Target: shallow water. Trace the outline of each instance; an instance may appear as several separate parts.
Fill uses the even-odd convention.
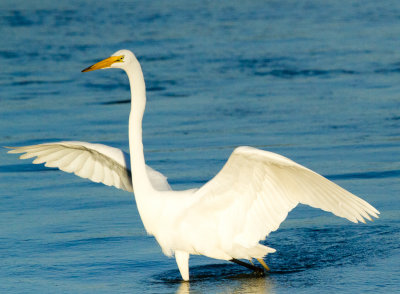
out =
[[[3,150],[0,155],[0,292],[11,293],[313,293],[380,293],[400,292],[399,200],[400,182],[400,82],[400,4],[396,1],[305,1],[222,1],[204,1],[188,5],[185,1],[4,1],[0,1],[0,88],[0,138],[2,146],[16,146],[62,140],[98,142],[128,150],[127,119],[129,111],[129,89],[125,75],[119,71],[105,71],[81,74],[80,70],[122,48],[134,50],[142,64],[148,89],[148,101],[144,124],[144,144],[148,164],[166,174],[175,189],[200,186],[218,172],[235,146],[249,145],[282,154],[322,174],[365,199],[381,211],[381,218],[372,223],[356,225],[321,211],[302,206],[296,208],[278,230],[269,236],[266,243],[278,251],[265,258],[272,270],[266,277],[258,277],[236,265],[201,257],[191,257],[191,283],[182,283],[174,260],[165,257],[152,237],[145,234],[131,194],[83,180],[74,176],[23,161]]]

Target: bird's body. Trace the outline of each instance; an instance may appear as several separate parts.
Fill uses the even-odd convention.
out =
[[[261,258],[276,251],[259,243],[271,232],[276,230],[289,212],[299,203],[322,209],[355,222],[378,217],[379,212],[366,202],[318,174],[280,155],[250,147],[240,147],[236,148],[223,168],[213,179],[200,188],[183,191],[173,191],[164,176],[146,165],[144,157],[142,139],[142,120],[146,103],[145,83],[140,65],[133,53],[127,50],[120,50],[108,58],[84,70],[88,71],[103,68],[117,67],[125,70],[129,78],[132,100],[129,121],[129,142],[130,156],[118,149],[103,145],[83,142],[60,142],[12,148],[11,153],[25,153],[21,158],[37,157],[33,163],[46,162],[46,166],[56,167],[79,176],[129,191],[134,191],[138,209],[146,231],[155,237],[165,254],[169,256],[175,255],[180,272],[184,280],[189,280],[189,269],[188,262],[190,254],[198,254],[218,259],[227,260]]]

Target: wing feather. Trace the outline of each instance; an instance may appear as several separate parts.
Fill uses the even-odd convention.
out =
[[[104,178],[103,182],[104,184],[109,186],[113,185],[113,182],[114,178],[111,171],[109,167],[105,166],[103,166],[104,172]]]
[[[83,163],[82,161],[82,157],[85,156],[85,153],[82,153],[78,150],[72,150],[66,157],[65,155],[65,159],[61,160],[60,161],[59,169],[66,172],[70,173],[74,173],[74,171],[79,170],[81,167]]]
[[[91,177],[93,173],[94,162],[95,162],[92,156],[87,156],[81,169],[81,170],[78,171],[78,175],[84,178],[92,179]]]

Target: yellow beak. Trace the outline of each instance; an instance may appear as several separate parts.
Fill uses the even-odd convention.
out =
[[[114,63],[123,61],[123,56],[111,56],[97,63],[86,68],[82,70],[82,72],[86,72],[101,69],[108,68]]]

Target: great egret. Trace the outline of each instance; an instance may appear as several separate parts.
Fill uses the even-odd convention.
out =
[[[258,268],[239,259],[249,260],[256,259],[268,270],[263,258],[276,250],[259,243],[271,232],[277,230],[280,224],[297,204],[301,203],[327,211],[356,223],[365,219],[378,218],[379,212],[368,203],[320,175],[285,157],[274,153],[244,146],[235,149],[222,169],[216,176],[200,188],[183,191],[172,191],[165,176],[145,165],[142,140],[142,122],[146,101],[145,83],[140,64],[134,54],[128,50],[119,50],[109,57],[83,70],[83,72],[108,68],[119,68],[125,71],[129,78],[131,93],[131,110],[129,120],[129,144],[130,156],[118,149],[100,144],[92,144],[84,142],[60,142],[18,147],[12,147],[11,153],[24,153],[20,159],[37,157],[32,163],[44,163],[49,167],[57,167],[61,170],[102,183],[133,192],[142,221],[147,232],[155,237],[165,255],[170,256],[174,255],[183,280],[189,280],[189,254],[202,255],[217,259],[232,261],[254,269]]]

